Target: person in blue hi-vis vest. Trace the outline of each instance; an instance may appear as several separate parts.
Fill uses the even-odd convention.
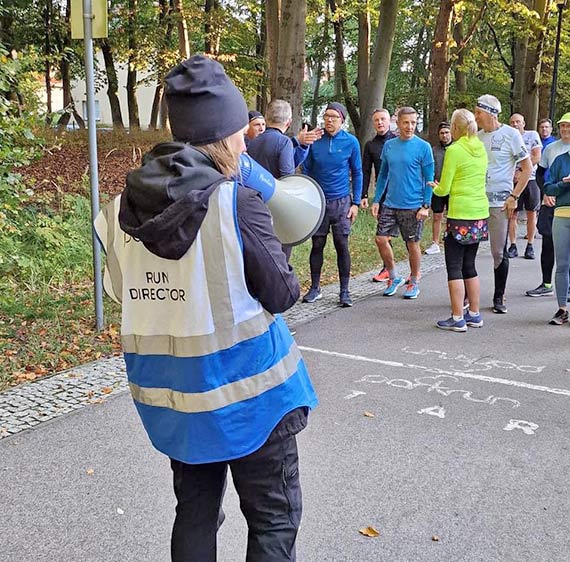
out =
[[[106,252],[105,290],[122,305],[121,336],[129,383],[134,402],[152,444],[171,459],[177,505],[171,547],[173,562],[215,562],[216,536],[223,517],[221,506],[229,467],[248,526],[247,562],[282,562],[295,560],[295,543],[301,516],[301,501],[296,434],[306,427],[309,411],[318,403],[306,366],[281,314],[299,299],[299,283],[274,233],[269,212],[259,193],[237,182],[239,155],[245,150],[244,133],[249,121],[245,100],[217,61],[196,55],[176,66],[166,77],[166,95],[174,141],[157,145],[144,157],[142,167],[129,173],[125,191],[101,211],[94,225]]]

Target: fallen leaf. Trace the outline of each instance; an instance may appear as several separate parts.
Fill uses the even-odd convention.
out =
[[[377,537],[381,534],[374,527],[370,526],[368,526],[368,527],[360,529],[359,532],[361,534],[368,537]]]
[[[92,475],[95,473],[94,469],[91,468],[86,470],[86,474],[91,476]]]
[[[375,416],[376,415],[368,411],[365,411],[363,415],[366,417],[370,418],[374,418]]]
[[[109,387],[103,387],[101,390],[103,394],[108,394],[112,393],[113,389]]]

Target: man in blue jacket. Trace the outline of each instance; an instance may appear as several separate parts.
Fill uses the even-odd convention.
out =
[[[304,173],[316,180],[323,190],[326,200],[326,209],[322,223],[312,239],[312,248],[310,256],[311,288],[303,297],[303,302],[312,303],[321,298],[320,281],[324,250],[328,233],[331,229],[336,252],[340,283],[340,306],[345,307],[353,306],[349,291],[349,284],[351,261],[348,240],[352,225],[357,216],[362,194],[362,163],[358,139],[342,129],[346,114],[346,108],[338,102],[332,102],[327,107],[324,114],[324,136],[310,147],[309,153],[302,167]]]

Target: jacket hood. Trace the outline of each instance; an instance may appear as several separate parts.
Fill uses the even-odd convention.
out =
[[[156,146],[144,156],[142,166],[127,174],[126,187],[121,197],[119,221],[122,230],[142,242],[149,251],[158,256],[169,259],[180,259],[192,245],[208,209],[208,201],[210,196],[220,182],[228,180],[215,167],[208,155],[187,144],[179,142],[167,142]]]
[[[483,144],[477,136],[463,136],[458,139],[454,144],[462,147],[470,156],[475,157],[480,157],[486,154],[486,150]]]

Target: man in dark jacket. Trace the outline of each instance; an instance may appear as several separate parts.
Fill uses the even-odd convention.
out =
[[[385,109],[377,109],[373,112],[372,119],[373,125],[376,132],[375,137],[365,143],[363,151],[362,163],[363,171],[363,186],[361,202],[361,208],[364,209],[368,208],[368,191],[370,186],[372,167],[374,167],[374,186],[379,175],[381,166],[381,155],[385,142],[396,137],[390,130],[391,117],[389,112]],[[384,263],[379,273],[371,279],[375,282],[382,282],[389,280],[389,273]],[[385,195],[380,203],[384,203]]]

